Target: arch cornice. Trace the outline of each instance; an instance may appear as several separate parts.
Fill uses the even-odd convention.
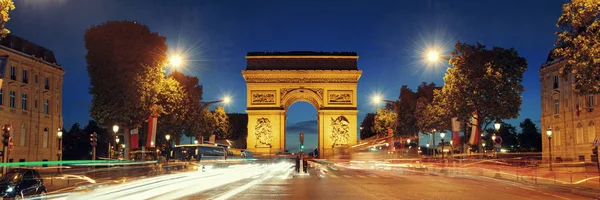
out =
[[[309,103],[314,106],[317,110],[321,109],[323,107],[323,103],[322,92],[320,96],[318,93],[319,89],[299,88],[295,88],[297,89],[292,89],[283,94],[282,95],[281,102],[281,106],[286,110],[294,103],[300,101],[304,101]]]

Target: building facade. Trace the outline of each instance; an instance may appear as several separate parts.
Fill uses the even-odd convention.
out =
[[[57,64],[53,52],[45,48],[13,35],[9,35],[0,40],[0,57],[5,58],[0,60],[5,67],[0,77],[3,81],[0,91],[0,125],[10,124],[12,128],[10,132],[14,148],[8,152],[8,162],[42,161],[59,159],[58,130],[62,125],[62,88],[64,72],[62,66]]]
[[[553,162],[571,161],[597,162],[596,156],[592,153],[594,139],[597,137],[598,132],[596,123],[600,123],[600,102],[598,102],[598,95],[581,95],[573,86],[575,78],[572,74],[565,77],[559,75],[559,70],[566,62],[562,60],[553,58],[552,53],[548,58],[546,63],[542,65],[540,70],[541,94],[541,121],[543,153],[544,161],[550,158],[550,144]],[[546,133],[550,128],[553,132],[550,141]]]

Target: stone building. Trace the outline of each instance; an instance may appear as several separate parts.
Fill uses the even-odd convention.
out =
[[[539,71],[540,75],[541,89],[541,115],[543,154],[544,160],[548,160],[550,154],[549,141],[546,133],[548,129],[552,129],[551,145],[553,162],[568,161],[575,161],[596,162],[597,160],[592,152],[594,139],[597,137],[598,130],[595,124],[600,122],[600,112],[599,103],[597,103],[598,95],[580,95],[577,89],[573,88],[574,78],[572,74],[565,77],[559,75],[560,67],[566,64],[564,60],[554,58],[551,53],[548,58]]]
[[[58,65],[52,51],[11,34],[0,40],[0,64],[5,66],[4,70],[0,77],[3,81],[0,91],[0,125],[11,124],[10,134],[13,139],[14,148],[8,154],[9,162],[41,161],[46,160],[57,160],[59,156],[57,132],[63,121],[62,116],[62,88],[64,72],[62,66]]]

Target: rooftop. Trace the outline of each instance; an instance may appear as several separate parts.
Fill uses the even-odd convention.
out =
[[[40,58],[47,62],[52,64],[56,64],[56,60],[54,55],[52,51],[48,49],[29,41],[19,37],[13,34],[9,34],[4,38],[0,39],[0,45],[14,50],[25,54],[35,56],[36,58]]]
[[[247,56],[357,56],[357,52],[325,52],[305,51],[290,51],[288,52],[249,52],[248,51]]]
[[[358,70],[357,65],[358,56],[356,52],[326,52],[304,51],[292,51],[288,52],[248,52],[246,58],[247,62],[247,66],[246,70]]]

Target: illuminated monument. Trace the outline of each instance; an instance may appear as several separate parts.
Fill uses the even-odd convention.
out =
[[[242,73],[247,85],[247,104],[248,126],[247,149],[258,154],[274,153],[285,150],[285,125],[287,116],[286,111],[295,102],[304,101],[313,105],[317,111],[318,131],[318,145],[320,157],[330,157],[336,148],[356,144],[357,140],[357,83],[363,71],[357,69],[358,55],[353,52],[251,52],[246,55],[247,67]]]

